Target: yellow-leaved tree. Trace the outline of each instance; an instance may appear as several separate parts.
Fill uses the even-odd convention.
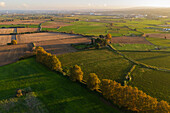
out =
[[[92,90],[98,90],[99,89],[99,85],[101,82],[98,77],[95,73],[90,73],[89,77],[87,81],[87,87]]]
[[[71,67],[70,72],[70,79],[73,81],[77,81],[81,82],[83,79],[83,73],[81,69],[78,65],[74,65],[76,66]]]

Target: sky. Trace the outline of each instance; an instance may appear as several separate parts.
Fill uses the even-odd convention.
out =
[[[24,10],[28,9],[33,10],[49,10],[66,9],[117,9],[122,8],[139,7],[160,7],[170,7],[170,0],[0,0],[0,10],[13,10],[15,9]]]

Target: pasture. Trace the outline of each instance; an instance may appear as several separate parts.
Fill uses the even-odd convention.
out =
[[[70,66],[79,65],[84,73],[84,78],[86,81],[90,73],[95,73],[98,75],[99,79],[108,79],[115,80],[119,82],[123,82],[125,76],[130,69],[132,65],[129,61],[126,60],[121,56],[115,53],[108,49],[101,49],[97,50],[91,50],[83,51],[61,55],[58,56],[62,64],[63,68],[67,68],[66,69],[70,68]]]
[[[170,53],[167,51],[152,51],[150,52],[146,51],[125,51],[122,53],[133,59],[140,62],[150,65],[159,67],[166,68],[170,69]]]
[[[170,77],[170,72],[166,72],[158,71],[150,69],[143,68],[139,67],[138,66],[132,74],[133,78],[133,79],[131,83],[129,84],[136,87],[137,87],[141,90],[150,95],[153,97],[157,98],[160,102],[160,100],[164,100],[168,102],[170,102],[170,89],[169,91],[170,85],[170,79],[169,75]]]
[[[51,71],[42,65],[36,62],[34,58],[28,58],[30,59],[23,60],[16,63],[1,67],[0,68],[0,91],[1,97],[0,95],[0,100],[5,99],[9,99],[14,98],[16,91],[16,89],[21,88],[21,89],[30,87],[35,94],[34,99],[34,103],[32,103],[32,107],[29,107],[28,102],[31,103],[33,101],[24,101],[26,97],[22,97],[22,102],[21,100],[16,102],[12,105],[7,107],[9,108],[8,113],[13,113],[14,111],[19,112],[24,112],[28,113],[33,109],[35,109],[35,106],[41,105],[43,106],[41,110],[42,111],[53,113],[57,111],[59,113],[67,112],[68,113],[78,112],[87,113],[91,112],[94,113],[104,113],[102,112],[109,113],[119,113],[120,111],[110,105],[108,105],[106,101],[99,95],[96,93],[91,91],[68,79],[57,73]],[[38,107],[35,111],[37,111]]]

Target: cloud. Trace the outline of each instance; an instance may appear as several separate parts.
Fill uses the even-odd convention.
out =
[[[5,2],[0,2],[0,7],[5,7]]]

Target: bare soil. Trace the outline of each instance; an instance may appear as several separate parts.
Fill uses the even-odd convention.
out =
[[[165,38],[170,39],[170,34],[166,34],[158,33],[149,33],[151,34],[145,34],[150,36],[148,37],[159,38],[164,38],[167,37]]]
[[[18,21],[4,22],[0,22],[0,25],[11,25],[14,24],[12,25],[23,24],[39,24],[45,21],[43,20],[18,20]]]
[[[27,54],[29,50],[30,51],[31,51],[33,46],[32,45],[33,41],[36,45],[37,46],[43,46],[46,51],[56,55],[62,54],[70,52],[73,52],[78,51],[72,47],[71,44],[80,43],[89,43],[91,40],[88,38],[77,35],[66,34],[60,33],[35,33],[33,34],[29,34],[19,35],[16,37],[18,44],[19,45],[10,45],[0,46],[0,66],[8,64],[15,62],[21,57]],[[0,42],[6,43],[11,37],[7,35],[5,36],[7,37],[0,37]]]
[[[57,55],[68,53],[72,52],[76,52],[77,50],[71,46],[71,44],[82,43],[90,43],[90,39],[83,37],[85,38],[78,38],[62,39],[51,40],[39,42],[36,43],[36,46],[40,46],[44,48],[47,52]]]
[[[70,26],[72,24],[67,24],[63,22],[47,22],[49,23],[45,23],[41,26],[44,28],[57,28],[66,26]]]
[[[15,62],[21,57],[25,55],[27,51],[31,51],[32,49],[32,44],[23,44],[19,45],[10,45],[0,46],[0,66],[1,66]]]
[[[17,28],[17,33],[21,33],[30,32],[35,32],[39,30],[39,28]]]
[[[0,28],[0,34],[7,34],[14,33],[14,28]]]
[[[29,43],[42,41],[53,40],[60,39],[75,38],[82,38],[82,37],[78,35],[74,35],[61,33],[35,33],[33,34],[27,34],[17,35],[17,42],[20,43]]]
[[[0,47],[1,49],[1,45],[7,45],[7,43],[11,43],[11,40],[12,36],[10,35],[0,35]]]
[[[113,37],[111,42],[114,43],[119,43],[132,44],[152,44],[145,39],[146,38],[140,37]]]

